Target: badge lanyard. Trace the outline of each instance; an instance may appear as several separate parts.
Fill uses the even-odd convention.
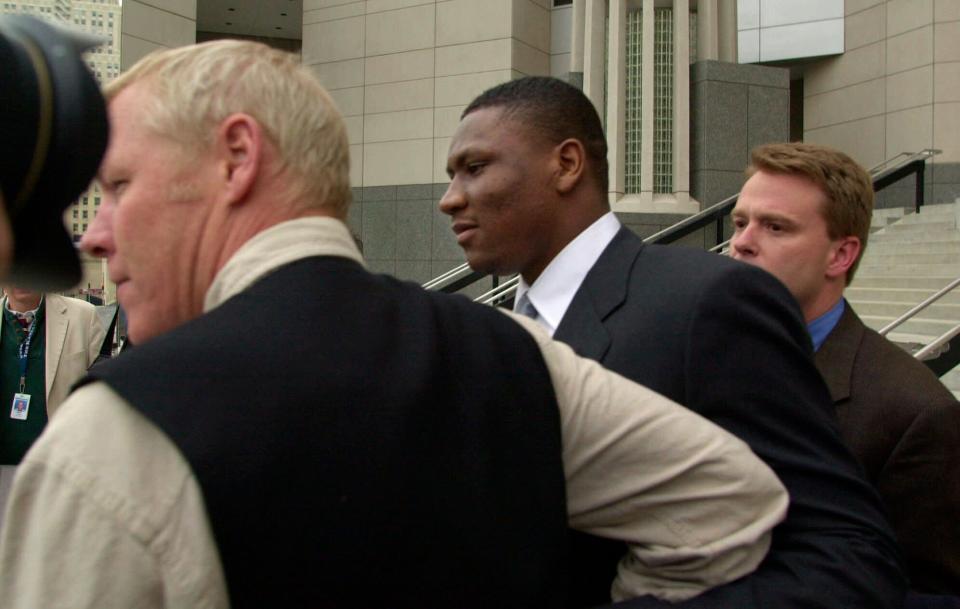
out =
[[[25,339],[19,346],[18,351],[20,375],[19,386],[19,390],[22,394],[25,390],[26,374],[28,362],[28,357],[31,343],[35,333],[37,322],[37,316],[34,316]]]
[[[38,316],[34,316],[26,337],[18,348],[20,378],[19,381],[19,392],[14,394],[13,404],[11,408],[10,417],[19,420],[26,420],[28,415],[29,409],[30,395],[25,393],[26,376],[30,346],[36,330]]]

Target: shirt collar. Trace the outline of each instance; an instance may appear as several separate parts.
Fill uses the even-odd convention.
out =
[[[44,295],[41,295],[37,308],[23,312],[15,311],[10,308],[9,300],[5,295],[3,298],[3,309],[5,314],[11,319],[27,319],[29,323],[38,315],[42,308],[45,300]]]
[[[362,256],[348,228],[338,219],[321,216],[310,216],[280,223],[257,234],[243,245],[218,272],[205,295],[204,312],[210,311],[250,286],[258,280],[279,267],[304,258],[316,256],[339,256],[363,264]]]
[[[520,277],[515,300],[515,306],[525,294],[538,312],[537,321],[547,329],[551,336],[558,326],[585,277],[620,229],[621,225],[613,212],[607,212],[570,242],[563,249],[548,265],[532,285],[526,284]]]
[[[845,307],[843,297],[839,301],[823,314],[809,322],[807,328],[813,342],[814,352],[818,351],[838,322],[843,313]]]

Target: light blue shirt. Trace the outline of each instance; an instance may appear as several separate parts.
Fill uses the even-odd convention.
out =
[[[845,302],[842,297],[838,302],[825,313],[811,321],[807,327],[813,342],[814,352],[818,351],[826,339],[835,327],[843,313],[845,306]]]

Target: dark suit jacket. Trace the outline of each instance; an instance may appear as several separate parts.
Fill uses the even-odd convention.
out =
[[[899,541],[913,588],[926,592],[960,594],[960,404],[931,371],[903,350],[864,325],[848,303],[842,316],[815,356],[815,362],[830,389],[844,439],[864,468],[868,479],[879,491]]]
[[[761,269],[702,251],[673,246],[645,246],[637,236],[625,228],[620,231],[585,278],[554,335],[576,351],[679,402],[739,436],[776,472],[792,496],[787,519],[774,530],[771,552],[755,574],[674,606],[649,598],[629,601],[625,607],[704,607],[809,609],[819,607],[876,609],[901,606],[905,585],[892,532],[884,519],[877,494],[866,482],[838,433],[827,390],[812,361],[812,347],[797,304],[779,281]],[[571,577],[575,578],[579,601],[600,602],[596,592],[613,577],[609,551],[601,552],[595,539],[579,547]],[[599,563],[607,568],[606,579],[589,581]]]

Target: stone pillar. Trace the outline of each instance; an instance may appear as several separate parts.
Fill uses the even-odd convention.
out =
[[[584,84],[584,50],[585,28],[585,4],[586,0],[574,0],[573,8],[572,23],[572,32],[571,59],[569,71],[568,81],[572,84],[582,89]]]
[[[584,67],[583,90],[586,95],[593,103],[602,118],[604,115],[604,75],[605,53],[605,36],[607,0],[585,0],[584,39]]]
[[[690,97],[689,70],[690,61],[689,54],[689,0],[674,0],[673,15],[674,43],[673,142],[673,191],[678,206],[683,206],[689,201],[690,189],[689,183]]]
[[[607,124],[611,126],[623,126],[625,121],[625,105],[626,17],[626,0],[611,0],[609,16],[607,73],[607,93],[606,108]],[[623,128],[607,128],[609,179],[608,191],[611,204],[625,194],[625,134]]]
[[[749,151],[758,144],[789,140],[789,73],[787,69],[745,64],[741,65],[716,61],[699,61],[691,66],[692,126],[691,149],[691,194],[704,207],[708,207],[739,191],[744,180],[743,171],[749,160]]]

